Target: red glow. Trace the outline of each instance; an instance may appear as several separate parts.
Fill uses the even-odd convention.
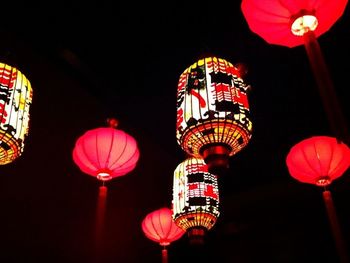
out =
[[[150,213],[146,216],[142,222],[142,229],[146,237],[153,241],[158,242],[162,246],[167,246],[172,242],[180,238],[184,235],[185,231],[178,227],[174,222],[172,216],[172,212],[170,208],[163,208],[159,209]]]
[[[84,173],[94,176],[103,181],[109,180],[115,177],[122,176],[133,170],[136,166],[139,156],[139,152],[136,141],[133,137],[120,130],[112,128],[99,128],[87,131],[87,132],[77,140],[73,153],[73,159],[74,161]]]
[[[314,31],[315,36],[317,37],[328,31],[343,13],[347,4],[348,0],[339,0],[335,1],[325,0],[316,0],[312,1],[298,0],[293,1],[287,0],[243,0],[241,6],[242,11],[249,26],[252,31],[257,34],[270,44],[274,44],[292,47],[304,44],[303,38],[294,34],[291,29],[293,22],[300,17],[302,17],[306,14],[312,14],[317,20],[317,26]]]
[[[102,241],[103,243],[103,229],[105,218],[106,203],[107,193],[107,187],[105,186],[100,186],[99,189],[99,193],[97,202],[96,221],[96,248],[97,255],[99,255],[103,246]]]
[[[290,175],[301,182],[313,184],[321,186],[330,184],[335,179],[341,176],[350,166],[350,150],[346,144],[340,143],[333,137],[321,136],[316,136],[304,140],[293,146],[287,156],[286,161]]]

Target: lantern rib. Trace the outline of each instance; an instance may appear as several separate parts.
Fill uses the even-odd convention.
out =
[[[96,131],[95,134],[95,149],[97,162],[96,166],[97,165],[99,169],[104,168],[106,167],[102,167],[101,164],[100,160],[99,147],[98,148],[99,144],[98,142],[99,140],[99,135]]]
[[[315,174],[318,174],[317,170],[315,170],[315,169],[311,164],[309,161],[309,160],[305,152],[304,147],[301,148],[302,155],[303,153],[304,158],[306,161],[310,169],[311,168]],[[311,176],[308,174],[306,175],[310,178]]]
[[[337,144],[332,144],[332,156],[331,160],[332,160],[329,165],[329,166],[328,170],[330,174],[332,172],[339,167],[343,160],[343,158],[339,158],[339,160],[337,164],[336,165],[332,165],[333,163],[333,156],[334,152],[338,149],[335,149],[336,146],[339,146],[339,151],[340,149],[343,153],[344,151],[344,147],[343,149],[342,144],[341,142],[337,142]],[[330,168],[331,170],[331,164],[334,168],[331,172]]]
[[[0,115],[1,116],[0,123],[4,123],[6,122],[6,118],[4,122],[5,114],[5,104],[2,108],[2,111]],[[3,65],[2,72],[1,76],[0,74],[0,79],[4,79],[5,72],[6,66],[5,64],[1,64]],[[1,136],[0,139],[2,142],[5,135],[5,133],[1,132]],[[7,151],[5,151],[6,157],[5,157],[7,160]],[[0,84],[1,86],[3,85],[1,84]]]
[[[117,165],[117,167],[122,167],[122,165],[118,165],[118,163],[117,163],[123,155],[127,147],[128,136],[124,131],[123,136],[124,134],[124,138],[123,142],[124,142],[123,148],[121,152],[117,158],[115,158],[115,159],[111,165],[110,164],[111,170],[115,170],[117,168],[112,168],[116,163]],[[129,158],[128,161],[131,159],[133,158]],[[125,163],[127,163],[126,161]]]
[[[331,168],[333,163],[333,159],[334,153],[336,150],[336,148],[335,147],[339,145],[340,147],[341,145],[341,143],[336,142],[336,144],[333,144],[331,145],[332,149],[329,164],[328,162],[328,167],[327,172],[328,170],[328,175],[330,175],[331,171],[332,173]],[[339,164],[340,162],[341,164],[342,159],[340,159],[340,160],[335,167],[334,165],[333,167],[337,168]]]
[[[12,109],[13,106],[15,106],[15,94],[16,90],[17,80],[15,77],[14,79],[12,91],[11,98],[8,100],[11,101],[12,105],[11,104],[11,109],[10,113],[8,117],[8,122],[10,123],[11,118],[13,110]],[[10,76],[8,81],[9,87],[11,84],[11,82],[14,74],[16,71],[18,76],[18,71],[14,68],[12,66],[10,74]],[[16,127],[17,125],[17,120],[16,122]],[[9,101],[5,102],[8,103],[8,102]],[[5,111],[5,106],[4,109]]]
[[[157,216],[159,227],[160,225],[160,231],[161,229],[162,233],[160,233],[158,229],[155,226],[153,221],[153,217],[152,216],[152,220],[151,220],[153,228],[157,235],[159,240],[158,239],[159,244],[163,243],[164,242],[164,238],[161,236],[163,236],[162,234],[164,234],[163,229],[163,224],[162,226],[160,218],[161,214],[160,216],[160,211],[157,211],[157,214],[158,218]]]
[[[107,166],[107,167],[103,167],[106,169],[107,168],[110,160],[113,146],[114,144],[115,134],[115,130],[114,128],[110,128],[111,132],[111,138],[109,146],[108,154],[104,165]]]
[[[96,163],[91,160],[93,159],[91,159],[89,154],[88,153],[86,146],[85,140],[81,141],[82,148],[84,155],[84,156],[90,164],[92,166],[96,167]],[[96,172],[94,175],[96,176]]]

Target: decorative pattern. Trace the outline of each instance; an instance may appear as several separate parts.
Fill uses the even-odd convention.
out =
[[[251,137],[252,129],[252,123],[250,119],[250,113],[247,92],[248,87],[240,76],[239,70],[229,62],[223,59],[215,57],[208,57],[198,61],[184,71],[179,78],[177,94],[177,112],[176,135],[178,143],[186,153],[195,157],[202,157],[204,146],[211,145],[223,145],[228,148],[229,155],[232,156],[246,146]]]
[[[33,92],[29,81],[19,70],[4,63],[0,63],[0,164],[3,165],[10,163],[20,156],[23,152],[25,139],[28,135],[30,115],[29,112],[32,101]]]
[[[185,230],[195,227],[202,227],[208,230],[214,226],[219,215],[219,194],[217,176],[210,173],[209,174],[207,166],[204,162],[203,159],[191,157],[178,165],[174,172],[173,185],[173,218],[178,226]]]

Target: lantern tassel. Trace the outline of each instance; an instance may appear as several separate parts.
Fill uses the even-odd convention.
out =
[[[162,263],[168,263],[168,252],[165,246],[162,250]]]
[[[106,207],[107,187],[103,185],[99,187],[99,190],[97,203],[96,224],[96,252],[97,260],[103,252],[101,250],[103,246],[102,241],[103,243],[103,233],[105,214]]]
[[[314,32],[311,30],[304,34],[304,42],[307,54],[314,76],[316,80],[319,91],[325,112],[331,129],[338,141],[338,142],[342,141],[348,144],[350,143],[349,136],[348,128],[346,124],[346,120],[343,114],[337,98],[335,90],[328,70],[318,42]]]
[[[331,193],[329,190],[325,190],[324,192],[323,190],[323,197],[327,211],[334,239],[335,239],[336,247],[340,260],[341,263],[348,263],[350,262],[342,235],[342,234],[337,217],[334,205],[332,198]]]

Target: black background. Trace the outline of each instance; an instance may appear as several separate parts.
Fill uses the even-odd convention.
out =
[[[221,212],[215,227],[207,234],[204,246],[191,246],[186,235],[168,246],[169,263],[188,261],[208,262],[337,262],[337,255],[322,197],[322,188],[300,183],[290,177],[285,164],[285,159],[290,147],[303,139],[316,135],[332,135],[303,46],[293,48],[271,45],[249,30],[240,9],[240,1],[219,1],[213,2],[173,1],[135,3],[130,1],[114,3],[106,1],[50,1],[43,4],[28,3],[23,5],[17,2],[1,8],[2,18],[0,52],[0,60],[15,66],[27,76],[33,87],[30,128],[23,155],[11,164],[0,167],[0,258],[2,262],[94,262],[94,235],[96,203],[100,182],[80,171],[74,163],[71,155],[76,139],[87,130],[103,126],[108,117],[117,117],[120,122],[119,128],[129,133],[138,141],[141,155],[137,167],[128,174],[108,182],[108,190],[103,249],[98,262],[161,262],[161,246],[145,237],[141,229],[141,222],[148,213],[171,204],[173,171],[186,156],[176,142],[175,134],[177,81],[182,72],[204,54],[213,54],[234,63],[244,63],[249,70],[245,81],[252,86],[249,97],[253,126],[253,136],[247,147],[230,159],[230,169],[219,179]],[[350,17],[348,7],[343,15],[330,30],[318,38],[345,117],[349,118],[348,98],[349,54],[350,37],[349,30]],[[346,245],[350,246],[349,171],[330,186]]]

